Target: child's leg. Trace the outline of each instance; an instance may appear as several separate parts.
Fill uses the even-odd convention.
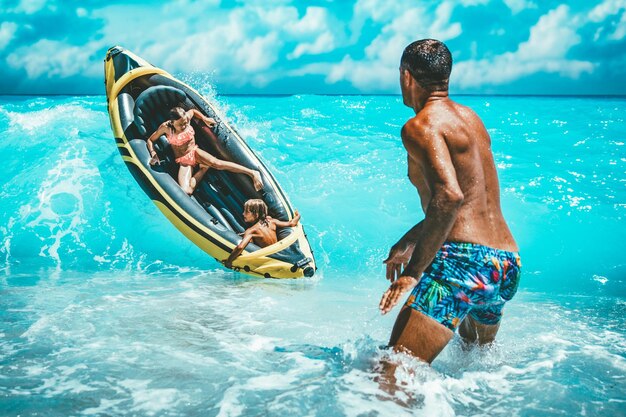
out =
[[[246,174],[252,178],[254,186],[257,191],[261,190],[263,187],[262,177],[258,171],[250,169],[238,164],[232,162],[221,160],[198,148],[195,152],[196,159],[202,164],[212,167],[219,170],[226,170],[232,172]]]
[[[198,184],[206,173],[208,171],[209,167],[205,165],[200,165],[200,169],[191,177],[190,182],[190,188],[192,189],[192,193],[195,190]]]
[[[194,189],[191,185],[192,175],[192,166],[185,166],[181,165],[179,169],[178,178],[178,182],[182,189],[189,195],[193,194]]]

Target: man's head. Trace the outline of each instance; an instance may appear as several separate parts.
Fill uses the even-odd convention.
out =
[[[413,42],[406,47],[402,55],[400,64],[401,80],[401,84],[403,91],[404,96],[409,84],[402,79],[406,72],[418,83],[420,87],[429,92],[436,91],[447,91],[449,78],[452,66],[452,57],[450,52],[444,43],[431,39],[424,39]]]
[[[265,220],[268,213],[268,209],[266,204],[263,200],[259,199],[251,199],[246,201],[244,205],[244,209],[243,214],[244,220],[248,223],[254,223],[260,220]]]

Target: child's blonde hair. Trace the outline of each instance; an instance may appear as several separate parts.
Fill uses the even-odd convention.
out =
[[[246,201],[244,205],[244,211],[248,211],[257,217],[257,220],[265,222],[268,214],[268,208],[266,204],[263,200],[259,199],[251,199]]]

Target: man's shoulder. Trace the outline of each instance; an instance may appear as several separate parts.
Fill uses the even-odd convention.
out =
[[[437,123],[428,113],[423,110],[421,112],[407,121],[404,125],[401,131],[401,136],[405,145],[411,143],[419,145],[420,144],[427,141],[432,140],[432,137],[437,135],[438,127]]]

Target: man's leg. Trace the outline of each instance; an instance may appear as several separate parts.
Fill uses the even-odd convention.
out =
[[[388,344],[396,351],[408,353],[430,364],[438,355],[452,338],[454,334],[450,329],[422,313],[405,305],[398,315]],[[396,363],[385,360],[381,362],[381,377],[378,381],[382,389],[394,396],[397,388],[395,373],[397,367]]]
[[[409,307],[404,306],[397,317],[391,336],[389,343],[396,351],[405,351],[430,364],[443,349],[452,338],[454,334],[450,329],[428,316]]]
[[[466,344],[472,344],[477,343],[482,346],[494,342],[497,333],[499,329],[500,323],[492,324],[484,324],[480,323],[469,315],[468,314],[458,327],[459,334]]]

